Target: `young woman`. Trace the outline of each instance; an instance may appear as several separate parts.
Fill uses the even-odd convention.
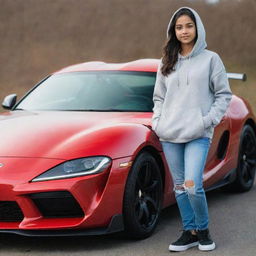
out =
[[[177,10],[172,17],[167,29],[167,42],[163,49],[163,55],[158,68],[153,97],[154,104],[152,120],[153,128],[160,140],[173,180],[176,199],[179,208],[183,226],[183,232],[180,238],[169,246],[169,251],[183,251],[198,245],[199,250],[207,251],[216,248],[209,234],[208,223],[208,209],[203,184],[203,173],[215,126],[220,122],[227,109],[232,96],[224,66],[219,56],[215,53],[206,49],[205,32],[201,19],[195,10],[185,7]]]

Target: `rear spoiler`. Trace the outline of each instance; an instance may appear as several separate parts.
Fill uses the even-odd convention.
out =
[[[231,79],[239,80],[246,81],[247,79],[247,77],[245,73],[227,73],[228,78]]]

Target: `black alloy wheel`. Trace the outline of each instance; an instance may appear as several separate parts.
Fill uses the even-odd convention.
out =
[[[241,134],[240,143],[239,149],[238,164],[236,172],[236,178],[234,182],[232,184],[228,185],[228,189],[233,191],[242,192],[248,191],[253,187],[254,183],[256,167],[256,138],[255,133],[252,127],[248,125],[245,125],[242,130]]]
[[[163,190],[162,179],[159,167],[154,157],[150,153],[146,152],[142,152],[136,159],[132,167],[128,177],[125,189],[123,208],[125,230],[132,238],[143,239],[150,236],[153,232],[157,225],[162,205],[162,200]]]

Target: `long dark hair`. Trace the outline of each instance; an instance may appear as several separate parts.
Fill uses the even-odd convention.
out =
[[[181,49],[181,45],[176,36],[175,30],[175,26],[178,18],[182,16],[182,15],[186,15],[190,17],[195,24],[196,26],[196,20],[194,15],[191,10],[186,8],[182,8],[177,12],[173,18],[168,31],[168,38],[164,46],[163,47],[163,57],[162,59],[163,65],[161,69],[163,75],[166,76],[174,70],[174,67],[178,59],[178,54]],[[196,36],[195,41],[197,40],[197,30],[196,32]]]

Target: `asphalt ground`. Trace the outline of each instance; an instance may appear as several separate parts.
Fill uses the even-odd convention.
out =
[[[210,226],[211,234],[217,246],[216,250],[209,252],[201,252],[196,247],[183,252],[176,253],[167,251],[169,243],[175,240],[181,233],[181,224],[177,207],[176,205],[167,208],[163,210],[160,221],[154,234],[148,239],[138,241],[130,240],[122,233],[118,233],[110,235],[87,237],[71,237],[35,238],[1,234],[0,237],[0,255],[55,255],[68,256],[72,255],[103,256],[116,256],[114,255],[131,256],[151,256],[180,255],[187,255],[192,256],[196,255],[225,256],[252,256],[256,255],[256,184],[251,191],[244,193],[228,193],[218,190],[207,193],[210,217]]]

